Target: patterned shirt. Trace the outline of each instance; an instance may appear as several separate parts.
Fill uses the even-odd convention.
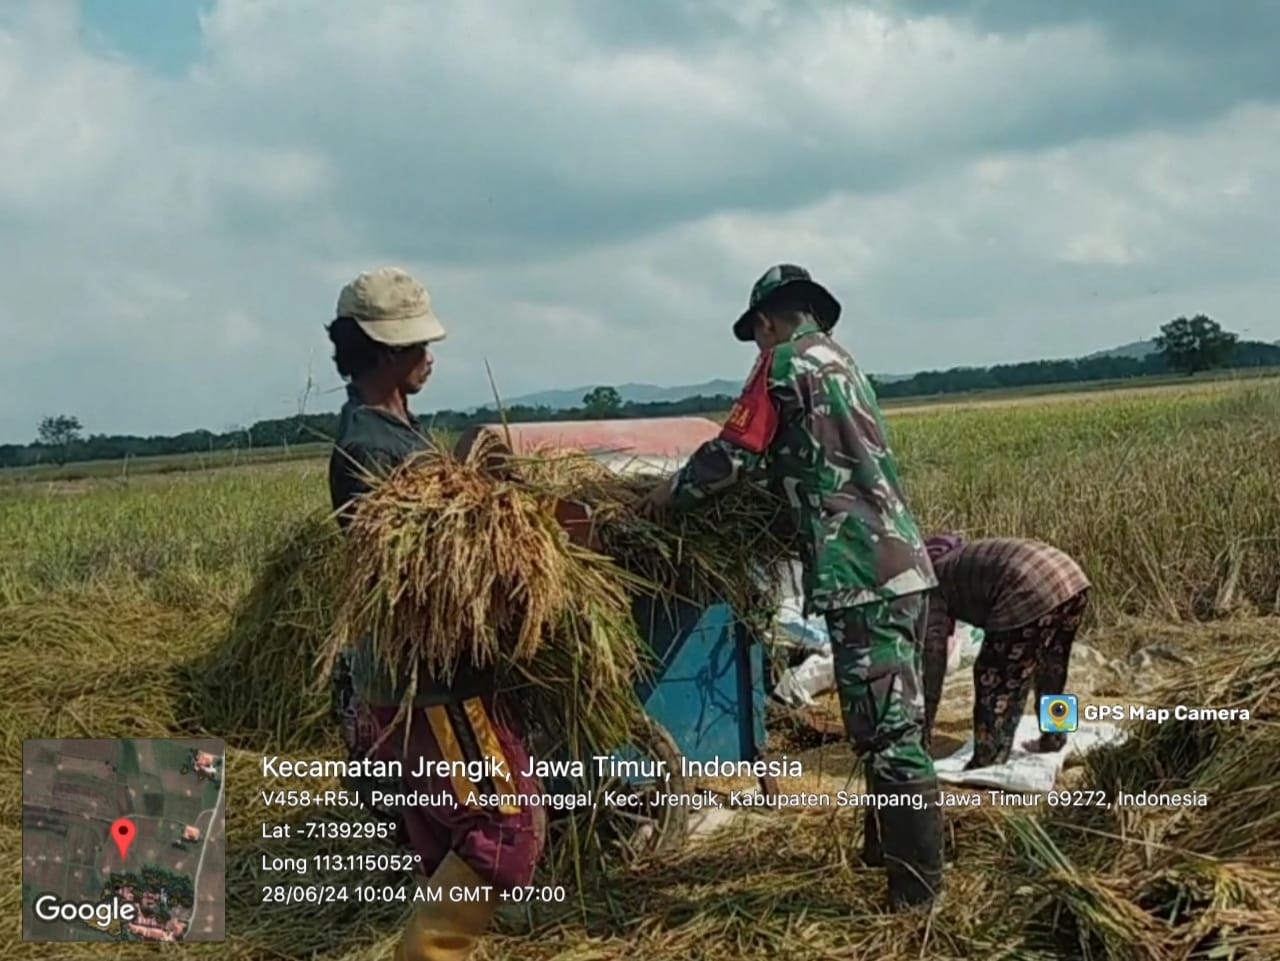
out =
[[[850,355],[811,322],[798,326],[790,341],[762,354],[740,400],[735,405],[720,436],[704,444],[672,479],[671,505],[684,509],[745,479],[767,487],[788,500],[800,539],[807,613],[832,611],[924,592],[937,584],[919,529],[909,509],[874,390]]]
[[[1090,582],[1076,561],[1056,547],[1039,541],[1009,538],[989,538],[968,542],[933,562],[939,587],[930,597],[931,620],[944,616],[971,624],[989,632],[1013,630],[1031,624],[1090,586]]]

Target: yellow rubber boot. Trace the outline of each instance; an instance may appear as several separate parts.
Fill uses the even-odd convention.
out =
[[[458,888],[474,890],[489,886],[489,882],[476,873],[463,859],[451,852],[422,888],[439,892],[439,901],[428,900],[418,905],[403,934],[394,956],[395,961],[466,961],[476,949],[480,938],[487,930],[496,912],[497,904],[491,890],[487,899],[478,901],[450,899],[450,889]]]

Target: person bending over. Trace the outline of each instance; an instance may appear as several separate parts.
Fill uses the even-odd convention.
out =
[[[1034,539],[990,538],[965,542],[959,535],[942,535],[926,540],[939,585],[929,597],[924,657],[925,717],[926,744],[931,737],[946,671],[947,641],[958,619],[982,629],[985,634],[974,666],[973,757],[965,767],[972,769],[1004,763],[1008,759],[1029,689],[1033,687],[1037,705],[1041,696],[1064,693],[1071,649],[1087,608],[1090,583],[1078,562],[1057,548]],[[1043,753],[1061,750],[1066,744],[1065,732],[1042,732],[1038,747]]]

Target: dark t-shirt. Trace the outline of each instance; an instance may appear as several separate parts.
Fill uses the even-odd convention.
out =
[[[365,406],[354,386],[348,388],[348,399],[340,413],[337,439],[329,463],[329,481],[332,505],[335,511],[342,509],[355,497],[368,491],[372,482],[384,476],[416,453],[429,449],[432,443],[416,422],[411,425],[382,409]],[[345,526],[346,516],[344,512],[338,521]]]
[[[412,425],[383,410],[364,405],[355,386],[348,387],[348,399],[341,410],[337,437],[329,464],[329,482],[332,506],[338,512],[338,522],[345,528],[353,499],[366,492],[382,477],[417,453],[431,448],[432,443],[415,419]],[[420,706],[452,703],[489,693],[493,686],[491,672],[479,670],[469,663],[460,663],[450,683],[434,682],[421,670],[414,703]],[[356,645],[352,667],[353,686],[360,697],[372,706],[395,706],[402,701],[403,682],[397,683],[385,667],[373,665],[368,639],[361,639]]]

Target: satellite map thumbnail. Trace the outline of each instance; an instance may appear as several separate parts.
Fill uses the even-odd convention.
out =
[[[63,739],[23,741],[23,941],[224,941],[225,823],[224,742],[213,739]]]

